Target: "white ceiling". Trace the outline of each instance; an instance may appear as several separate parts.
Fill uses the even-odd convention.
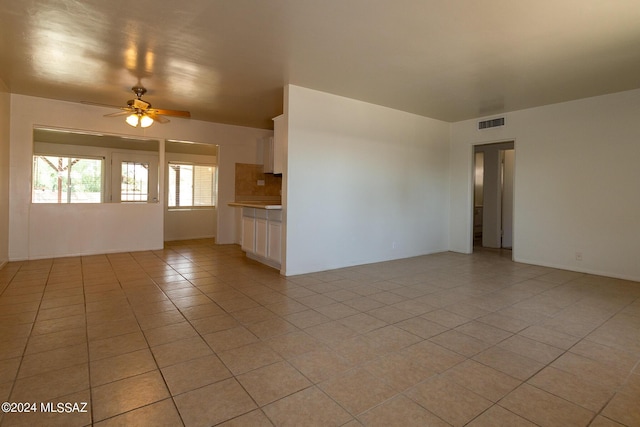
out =
[[[640,1],[634,0],[173,0],[0,0],[0,77],[13,93],[72,101],[89,101],[123,106],[133,95],[129,89],[140,81],[150,91],[143,97],[157,108],[189,110],[195,119],[271,129],[271,118],[282,112],[282,87],[290,83],[448,121],[455,121],[640,87]]]

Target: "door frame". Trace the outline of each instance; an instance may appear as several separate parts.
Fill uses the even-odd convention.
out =
[[[512,232],[512,260],[513,258],[513,250],[516,244],[515,227],[516,184],[516,161],[516,139],[508,139],[506,140],[487,142],[480,142],[471,144],[471,158],[470,189],[471,187],[469,205],[471,210],[470,227],[470,236],[469,234],[471,253],[474,251],[474,218],[475,208],[476,160],[476,152],[481,151],[476,148],[481,147],[492,146],[501,151],[512,149],[514,150],[513,174],[513,180],[512,185],[513,189],[512,210],[512,222],[511,226]],[[502,216],[503,202],[502,193],[500,196],[500,216]],[[500,249],[502,249],[502,237],[503,227],[501,221],[500,240]],[[501,164],[499,173],[501,177],[503,168]],[[483,163],[486,164],[486,155]],[[501,185],[500,192],[501,193],[503,185]],[[502,153],[499,157],[503,158]]]

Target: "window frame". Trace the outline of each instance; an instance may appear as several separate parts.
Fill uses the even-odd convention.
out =
[[[162,152],[161,141],[156,138],[138,137],[123,135],[98,133],[90,131],[38,126],[34,126],[33,133],[31,156],[32,162],[30,173],[30,205],[94,205],[160,203],[161,176],[160,159]],[[101,202],[81,203],[34,202],[33,191],[36,178],[34,172],[34,159],[41,156],[88,159],[102,159]],[[120,201],[121,184],[120,182],[121,170],[114,170],[115,162],[123,157],[134,158],[149,163],[149,190],[147,202],[133,201]],[[114,179],[118,180],[114,186]]]
[[[152,166],[150,162],[146,162],[134,160],[120,160],[117,165],[114,165],[114,171],[118,170],[121,184],[118,188],[120,203],[148,203],[152,189],[152,184],[150,181],[151,175],[150,170]],[[136,191],[135,184],[137,181],[135,177],[136,171],[140,167],[146,171],[146,175],[144,177],[144,182],[146,183],[146,187],[144,191],[140,190]],[[123,185],[125,185],[123,181],[125,173],[124,168],[126,167],[128,175],[133,169],[134,177],[134,186],[131,190],[129,187],[130,183],[126,184],[128,192],[123,190]]]
[[[93,155],[60,153],[40,152],[39,153],[33,152],[32,157],[31,179],[30,186],[31,192],[30,203],[40,205],[72,205],[103,204],[105,201],[107,190],[105,181],[107,173],[107,169],[106,165],[107,161],[105,157],[101,155]],[[69,164],[73,159],[86,160],[99,160],[101,164],[100,197],[100,201],[96,202],[75,202],[71,201],[71,192],[67,191],[67,202],[54,202],[48,201],[42,202],[34,200],[34,188],[36,184],[35,168],[36,158],[39,157],[51,157],[67,159]],[[68,190],[71,186],[71,184],[68,180],[66,187]],[[71,173],[72,166],[68,169],[68,173]]]
[[[159,203],[159,176],[158,159],[154,154],[146,153],[142,153],[134,151],[129,152],[117,151],[111,152],[111,163],[110,167],[111,171],[111,203],[130,204],[136,204]],[[146,201],[136,201],[122,200],[122,162],[141,163],[148,163],[148,192]]]
[[[181,160],[166,160],[167,167],[166,170],[166,196],[167,210],[170,211],[206,210],[212,210],[217,209],[218,199],[218,168],[217,164],[204,162]],[[197,206],[193,205],[187,206],[170,206],[169,202],[170,200],[170,192],[171,188],[170,181],[170,170],[172,165],[185,166],[202,167],[213,168],[213,185],[214,187],[212,196],[213,200],[212,205],[203,205]],[[192,174],[192,188],[195,187],[195,173]]]

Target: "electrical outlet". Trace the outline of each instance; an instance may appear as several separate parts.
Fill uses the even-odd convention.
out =
[[[265,186],[265,180],[258,180],[257,183],[258,186]]]
[[[576,261],[582,261],[583,254],[581,253],[583,252],[577,252],[576,251],[575,256]]]

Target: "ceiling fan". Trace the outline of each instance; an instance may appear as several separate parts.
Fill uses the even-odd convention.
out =
[[[136,96],[136,99],[128,100],[126,107],[115,107],[123,111],[105,115],[105,117],[113,117],[126,115],[126,122],[133,127],[140,127],[145,128],[150,126],[155,122],[162,123],[168,123],[170,120],[163,116],[171,116],[189,118],[191,114],[187,111],[160,109],[152,108],[151,104],[143,100],[142,97],[147,91],[143,86],[134,86],[132,90]]]

